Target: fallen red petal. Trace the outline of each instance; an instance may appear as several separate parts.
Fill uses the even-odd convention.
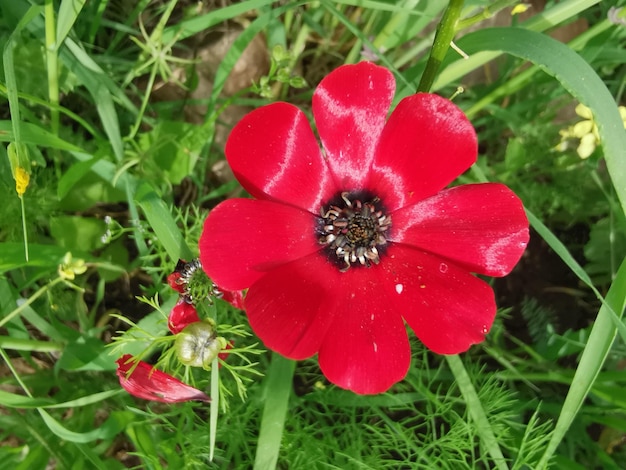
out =
[[[131,370],[135,363],[131,355],[127,354],[115,361],[118,363],[117,373],[121,386],[132,395],[138,398],[165,403],[176,403],[188,401],[200,401],[209,402],[210,398],[204,393],[159,370],[155,369],[149,364],[142,361],[137,362],[135,367],[130,375],[127,373]]]

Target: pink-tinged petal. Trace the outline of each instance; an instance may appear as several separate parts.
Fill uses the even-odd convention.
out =
[[[335,320],[327,332],[319,353],[319,364],[324,374],[332,383],[359,394],[375,394],[387,391],[391,386],[404,378],[410,365],[411,350],[401,313],[382,290],[380,276],[385,274],[380,265],[368,268],[362,267],[354,267],[343,273],[338,284],[333,285],[332,295]]]
[[[250,287],[244,301],[245,309],[252,329],[267,347],[289,358],[298,360],[307,358],[317,353],[327,331],[337,312],[332,294],[341,274],[336,267],[325,258],[322,253],[315,253],[290,263],[283,265],[269,272]]]
[[[420,340],[432,351],[439,354],[457,354],[465,351],[472,345],[482,342],[490,329],[496,314],[496,306],[493,291],[488,284],[455,265],[431,255],[409,247],[395,244],[389,247],[387,254],[380,265],[386,272],[385,282],[380,287],[381,291],[380,295],[386,298],[404,318]]]
[[[521,201],[512,191],[502,184],[488,183],[464,185],[445,190],[416,204],[397,211],[392,214],[393,229],[390,234],[390,240],[413,246],[448,259],[472,272],[493,276],[503,276],[509,273],[519,260],[529,240],[529,224]]]
[[[231,199],[221,203],[212,210],[206,219],[199,243],[201,265],[207,274],[220,288],[235,291],[247,288],[268,272],[281,265],[321,249],[315,234],[315,217],[310,213],[292,206],[273,202],[247,199]]]
[[[323,147],[338,188],[346,191],[363,189],[379,138],[383,129],[395,89],[395,81],[393,75],[386,69],[368,62],[363,62],[353,65],[346,65],[339,67],[323,79],[316,89],[312,101],[314,118]]]
[[[174,307],[172,309],[168,318],[168,327],[173,334],[176,334],[180,332],[187,326],[192,323],[201,322],[195,306],[186,300],[185,296],[181,296]]]
[[[421,93],[404,98],[393,111],[382,133],[371,172],[371,178],[367,186],[379,196],[389,211],[413,204],[440,191],[471,166],[477,159],[477,138],[473,127],[461,110],[450,101],[436,95]]]
[[[333,185],[328,167],[322,156],[319,146],[305,115],[295,106],[285,103],[275,103],[257,109],[246,115],[233,129],[226,143],[225,151],[227,159],[237,179],[250,194],[259,199],[266,199],[285,202],[318,214],[320,204],[338,191]]]
[[[142,361],[137,362],[136,366],[133,370],[135,363],[131,355],[127,354],[116,360],[118,365],[117,372],[121,386],[132,395],[139,398],[149,400],[165,403],[175,403],[195,400],[209,402],[210,398],[204,393],[159,370],[155,369],[149,364]],[[131,369],[133,369],[129,376],[128,374]]]

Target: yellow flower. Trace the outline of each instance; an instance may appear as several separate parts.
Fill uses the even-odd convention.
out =
[[[583,104],[579,104],[575,109],[576,114],[585,119],[575,124],[567,129],[560,131],[561,138],[561,143],[556,147],[560,150],[565,150],[567,147],[564,142],[569,139],[578,139],[579,143],[577,148],[577,152],[581,159],[586,159],[592,154],[600,143],[600,139],[597,126],[594,120],[591,110]],[[624,124],[624,128],[626,128],[626,107],[622,106],[618,107],[621,118]]]
[[[75,279],[76,275],[83,274],[87,269],[86,262],[82,259],[76,259],[74,260],[71,253],[67,252],[64,257],[62,263],[58,267],[58,272],[59,276],[66,280],[70,281]]]
[[[30,175],[25,169],[21,167],[17,167],[14,174],[15,184],[16,191],[20,197],[24,194],[29,184],[30,179]]]

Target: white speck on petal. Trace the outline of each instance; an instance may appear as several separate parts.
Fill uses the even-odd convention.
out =
[[[488,332],[488,329],[486,325],[484,325],[482,329],[482,333],[485,334],[489,333]]]
[[[377,343],[374,342],[373,344],[374,352],[377,353],[378,347],[377,348]]]
[[[373,321],[375,316],[374,314],[371,314],[370,320]]]
[[[403,291],[403,284],[397,284],[395,285],[395,289],[397,293],[397,294],[401,294]]]

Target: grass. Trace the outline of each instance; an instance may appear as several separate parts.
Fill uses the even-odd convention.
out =
[[[626,403],[623,397],[626,288],[624,217],[626,210],[626,135],[618,109],[626,87],[625,25],[609,21],[609,8],[624,8],[625,1],[574,0],[551,2],[531,16],[509,15],[516,1],[384,1],[380,0],[195,2],[185,0],[120,2],[68,0],[35,2],[16,0],[0,4],[0,141],[0,189],[4,194],[0,223],[0,468],[284,468],[617,469],[626,467]],[[466,112],[479,133],[480,160],[459,182],[499,181],[508,185],[524,200],[534,232],[527,256],[513,274],[493,284],[501,310],[486,342],[463,355],[444,358],[429,352],[413,337],[413,361],[407,377],[385,394],[361,397],[328,384],[313,359],[295,363],[263,350],[242,313],[221,301],[202,307],[236,340],[234,350],[218,372],[181,368],[170,351],[166,316],[179,297],[165,282],[179,258],[193,259],[206,213],[220,201],[242,192],[223,164],[224,137],[245,111],[276,100],[286,100],[309,112],[311,92],[322,78],[340,64],[373,59],[393,72],[399,85],[394,103],[419,89],[450,97]],[[120,388],[114,361],[122,352],[137,355],[221,399],[212,406],[194,403],[170,405],[136,400]],[[573,112],[579,101],[592,110],[600,141],[589,157],[581,158],[573,126],[584,119]],[[570,31],[564,45],[548,36],[558,26]],[[502,26],[495,29],[482,21],[497,13]],[[468,59],[450,48],[450,38]]]

